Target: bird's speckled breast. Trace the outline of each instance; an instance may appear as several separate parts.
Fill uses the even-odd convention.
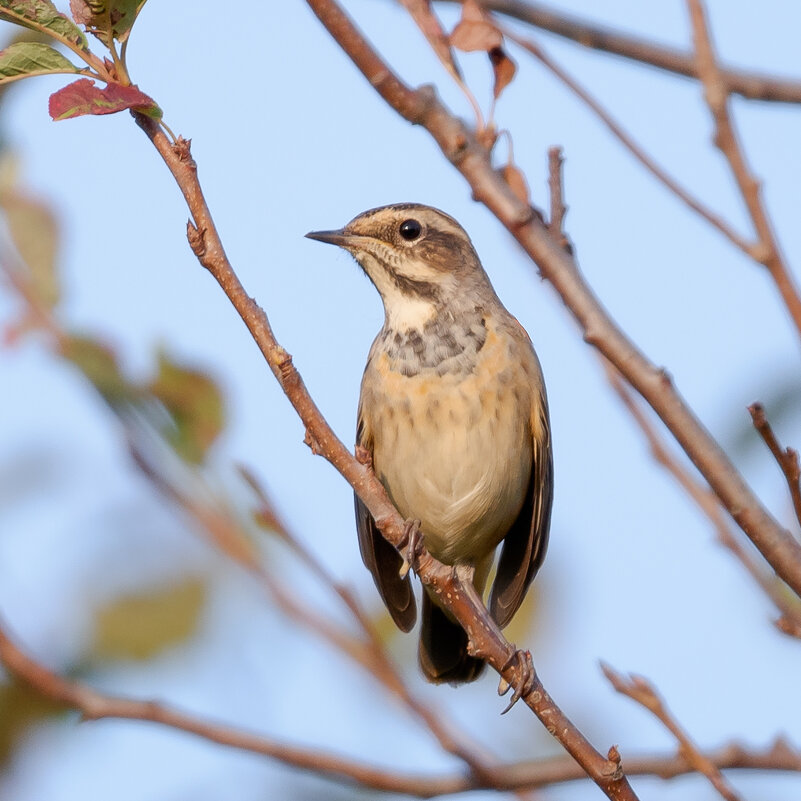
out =
[[[373,466],[403,516],[420,519],[427,549],[442,562],[479,561],[494,549],[520,511],[529,482],[532,456],[532,404],[539,395],[539,368],[528,341],[504,331],[501,337],[491,317],[464,322],[432,321],[439,329],[406,332],[399,340],[382,332],[373,344],[362,384],[361,413],[365,431],[373,444]]]

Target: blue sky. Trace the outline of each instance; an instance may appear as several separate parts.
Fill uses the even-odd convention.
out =
[[[134,80],[162,106],[169,127],[192,140],[201,180],[232,262],[249,292],[260,302],[328,420],[346,442],[352,442],[359,382],[367,350],[383,318],[378,296],[347,255],[302,238],[308,230],[338,227],[365,208],[409,199],[437,206],[458,218],[470,234],[500,296],[532,335],[546,374],[554,433],[556,492],[550,553],[538,582],[536,627],[527,640],[545,686],[602,751],[617,742],[622,752],[674,748],[669,735],[640,708],[613,693],[598,670],[598,660],[651,677],[695,739],[711,747],[735,737],[760,746],[781,730],[799,743],[798,645],[772,630],[772,609],[713,536],[710,526],[649,456],[641,436],[606,384],[602,369],[559,300],[421,129],[412,128],[386,107],[302,3],[284,3],[256,20],[221,15],[219,3],[158,3],[148,3],[131,38],[128,63]],[[327,744],[372,760],[434,770],[452,765],[376,686],[267,606],[255,586],[193,537],[181,516],[163,506],[128,462],[118,426],[82,381],[33,341],[1,352],[0,477],[18,477],[28,459],[37,475],[0,513],[0,611],[26,646],[53,665],[69,665],[85,644],[96,603],[121,591],[195,570],[215,577],[199,638],[147,665],[111,665],[95,678],[104,688],[139,697],[156,697],[295,742]],[[296,531],[377,612],[380,604],[358,556],[350,490],[330,466],[303,447],[303,429],[230,305],[186,247],[184,202],[156,153],[127,114],[51,123],[46,98],[63,80],[32,80],[8,99],[3,123],[27,186],[54,205],[61,219],[66,321],[113,341],[132,372],[146,374],[159,343],[218,377],[230,406],[230,426],[214,457],[219,482],[231,482],[233,462],[249,464],[268,486]],[[790,381],[799,369],[798,340],[766,275],[646,175],[583,107],[522,53],[512,50],[521,70],[498,104],[497,122],[512,132],[516,160],[528,177],[535,203],[544,205],[548,146],[564,146],[568,229],[585,275],[614,317],[654,361],[666,367],[708,428],[728,446],[749,421],[744,406]],[[265,762],[142,725],[68,722],[37,730],[0,780],[0,796],[30,800],[258,798],[277,787],[289,799],[337,789]],[[541,36],[537,39],[596,95],[671,172],[743,231],[749,230],[742,203],[710,138],[711,124],[698,85]],[[790,265],[801,262],[799,209],[801,114],[796,108],[735,101],[735,114]],[[722,58],[743,67],[797,76],[797,10],[788,3],[709,2],[711,23]],[[414,636],[392,641],[419,691],[511,759],[555,753],[555,746],[530,714],[520,708],[501,720],[492,678],[462,689],[424,687],[414,672]],[[347,8],[408,84],[435,82],[444,99],[467,118],[469,109],[402,10],[390,1],[352,0]],[[690,41],[685,6],[679,2],[597,4],[575,0],[558,6],[681,47]],[[732,455],[771,510],[789,523],[790,510],[780,475],[763,448],[753,445]],[[798,778],[733,777],[746,796],[798,797]],[[714,797],[701,780],[668,784],[640,782],[644,798]],[[490,90],[487,64],[476,54],[463,59],[468,79],[486,108]],[[801,444],[801,414],[785,416],[779,433],[787,444]],[[552,799],[598,797],[595,787],[574,785],[552,790]],[[11,319],[13,305],[0,294],[0,320]],[[310,597],[325,603],[325,594],[299,577]]]

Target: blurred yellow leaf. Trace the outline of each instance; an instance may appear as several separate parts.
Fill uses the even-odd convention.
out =
[[[100,341],[87,336],[74,335],[70,337],[66,343],[64,355],[75,364],[109,403],[136,395],[136,390],[129,383],[121,372],[116,355],[112,349]]]
[[[213,379],[206,373],[180,365],[162,350],[158,355],[158,373],[147,388],[166,408],[172,418],[174,426],[162,432],[182,458],[193,464],[202,464],[208,450],[222,431],[225,421],[225,410],[221,391]]]
[[[24,738],[29,727],[66,711],[66,707],[50,700],[14,679],[0,684],[0,766],[6,762],[15,748]]]
[[[98,611],[95,622],[94,640],[90,650],[92,656],[101,659],[122,659],[145,660],[151,658],[163,650],[185,641],[196,632],[206,598],[206,582],[200,577],[191,577],[177,583],[119,597]]]

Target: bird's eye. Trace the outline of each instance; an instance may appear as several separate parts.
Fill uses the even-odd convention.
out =
[[[422,227],[418,221],[414,219],[407,219],[400,224],[399,231],[402,238],[408,241],[412,241],[416,239],[421,235]]]

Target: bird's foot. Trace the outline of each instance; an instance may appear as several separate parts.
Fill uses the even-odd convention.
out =
[[[421,529],[421,521],[416,519],[408,519],[404,525],[404,538],[401,544],[401,549],[406,548],[406,552],[399,573],[402,580],[406,577],[410,569],[416,572],[416,566],[423,547],[423,537]]]
[[[516,663],[518,677],[514,691],[509,703],[501,714],[506,714],[521,698],[529,693],[533,688],[536,676],[530,651],[517,649],[501,669],[504,671]],[[498,689],[498,694],[502,696],[510,690],[510,685],[502,676]]]

